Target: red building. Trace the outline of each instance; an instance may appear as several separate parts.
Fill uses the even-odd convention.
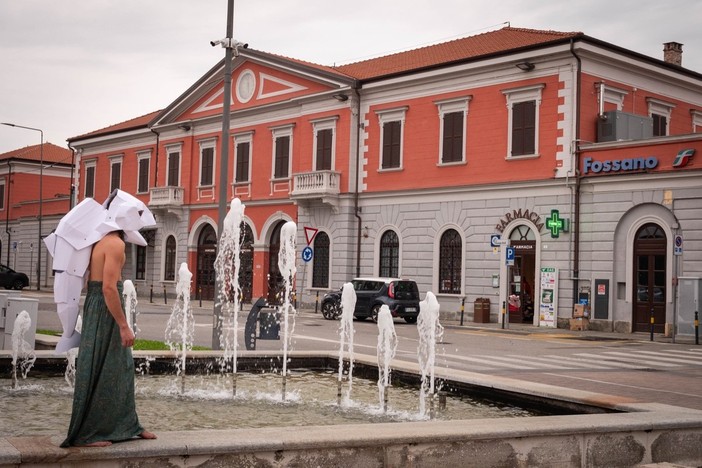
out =
[[[42,238],[50,233],[56,226],[60,218],[70,209],[73,183],[73,154],[71,150],[48,143],[41,145],[34,145],[0,154],[0,216],[2,216],[4,227],[0,236],[0,250],[1,262],[16,270],[26,273],[30,278],[30,282],[36,287],[37,271],[41,273],[41,287],[50,287],[53,283],[51,259],[42,243],[40,255],[37,249],[40,224]],[[41,225],[38,218],[41,211]]]
[[[297,291],[304,302],[358,275],[410,277],[439,297],[443,313],[458,312],[461,303],[490,298],[493,320],[510,294],[536,309],[533,324],[551,326],[570,317],[573,303],[591,299],[601,326],[638,330],[638,310],[651,307],[655,291],[663,290],[660,323],[674,323],[674,278],[682,274],[702,275],[702,248],[695,243],[678,264],[669,241],[683,230],[694,239],[702,236],[693,212],[686,209],[675,221],[665,200],[690,200],[700,194],[699,162],[673,167],[674,149],[700,151],[698,132],[702,125],[702,75],[680,66],[682,45],[669,42],[667,61],[648,57],[576,32],[541,31],[508,27],[492,32],[342,66],[328,67],[250,49],[234,51],[227,198],[239,197],[246,206],[242,285],[248,300],[276,291],[279,229],[287,219],[298,222],[298,244],[305,244],[304,227],[316,229],[313,260],[298,267]],[[158,286],[173,283],[177,264],[187,260],[204,298],[213,295],[223,100],[223,62],[219,63],[164,110],[68,140],[80,155],[80,196],[105,197],[114,186],[138,194],[155,212],[159,226],[149,234],[150,246],[132,252],[132,278]],[[638,265],[641,228],[659,225],[664,269],[660,282],[642,280],[656,275],[657,267]],[[666,152],[636,170],[596,171],[585,163],[656,151],[666,145]],[[490,246],[499,237],[516,247],[514,265],[506,266],[505,249]],[[597,306],[590,294],[594,290],[607,292]],[[511,319],[522,320],[522,309]]]

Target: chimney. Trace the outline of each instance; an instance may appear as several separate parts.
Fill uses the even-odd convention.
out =
[[[682,48],[683,44],[675,42],[668,42],[663,44],[664,48],[663,50],[664,54],[664,58],[663,59],[665,62],[680,66],[682,65]]]

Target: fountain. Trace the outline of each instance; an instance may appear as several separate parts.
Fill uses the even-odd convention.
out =
[[[176,361],[177,373],[181,378],[181,393],[184,393],[185,387],[186,360],[187,352],[192,349],[194,333],[194,319],[190,302],[190,291],[192,275],[185,262],[181,264],[178,273],[178,280],[176,286],[176,298],[171,315],[167,323],[165,334],[166,343],[172,351],[176,352]]]
[[[388,402],[388,389],[390,385],[390,363],[395,356],[398,343],[397,335],[395,331],[393,318],[387,305],[382,305],[379,311],[377,323],[379,331],[378,338],[377,351],[379,375],[378,380],[379,399],[385,413],[387,412]]]
[[[234,397],[236,393],[237,365],[238,333],[238,316],[240,308],[241,291],[239,286],[241,225],[245,207],[237,197],[231,201],[230,209],[223,222],[223,230],[220,237],[217,256],[214,265],[218,280],[219,291],[217,297],[221,308],[220,341],[223,347],[223,353],[220,363],[220,371],[223,375],[227,371],[231,371],[232,377],[232,390]]]
[[[77,346],[66,351],[66,355],[67,363],[66,368],[64,374],[64,378],[68,385],[73,388],[75,383],[76,361],[79,349]],[[75,328],[76,332],[81,333],[82,331],[82,317],[78,316]]]
[[[19,313],[15,319],[12,334],[12,388],[17,388],[17,371],[19,367],[23,379],[26,379],[28,372],[34,364],[36,357],[34,351],[29,343],[24,338],[31,325],[31,319],[28,312],[24,310]]]
[[[345,348],[347,348],[349,364],[348,377],[349,385],[347,390],[346,399],[349,400],[352,387],[352,382],[354,358],[353,352],[354,336],[353,320],[356,301],[356,294],[352,283],[345,283],[342,288],[341,303],[342,312],[340,319],[340,339],[339,356],[338,379],[338,389],[337,396],[338,404],[341,405],[342,386],[343,376],[343,368],[344,362],[343,357]]]
[[[289,343],[294,327],[290,325],[290,316],[294,314],[294,309],[291,303],[291,297],[292,285],[296,272],[296,256],[295,243],[297,232],[297,227],[294,222],[290,221],[284,224],[281,230],[280,246],[278,262],[279,269],[284,281],[284,294],[283,303],[280,308],[283,318],[283,358],[282,381],[282,399],[285,400],[286,394],[287,371]]]
[[[417,326],[419,334],[418,357],[419,365],[421,372],[420,399],[419,414],[426,417],[426,399],[428,395],[430,399],[430,409],[429,414],[430,418],[434,418],[435,378],[434,380],[435,368],[436,343],[441,339],[443,332],[443,328],[439,322],[439,314],[440,306],[434,294],[428,291],[424,300],[420,302],[420,313],[418,317]]]

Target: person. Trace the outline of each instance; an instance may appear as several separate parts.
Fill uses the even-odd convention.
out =
[[[67,437],[60,447],[78,446],[97,447],[108,446],[114,442],[129,440],[134,438],[155,439],[156,435],[141,427],[136,411],[134,389],[134,363],[131,350],[135,337],[126,320],[122,299],[121,271],[125,261],[125,244],[122,231],[111,231],[93,246],[89,265],[89,278],[83,312],[82,332],[76,366],[76,373],[72,414]]]

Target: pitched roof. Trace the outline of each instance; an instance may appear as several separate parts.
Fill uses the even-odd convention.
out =
[[[301,60],[268,53],[261,53],[270,57],[274,57],[303,66],[315,69],[321,72],[362,81],[408,72],[416,71],[432,67],[473,60],[539,46],[566,41],[570,39],[585,37],[582,32],[561,32],[549,30],[539,30],[520,28],[506,27],[498,30],[376,58],[338,66],[325,66]],[[159,110],[142,116],[92,132],[69,138],[69,142],[96,136],[102,136],[133,129],[146,128],[150,122],[163,111]],[[252,55],[260,52],[249,50]]]
[[[55,163],[72,164],[72,151],[66,148],[61,147],[47,142],[42,145],[38,144],[25,147],[0,154],[0,160],[11,160],[9,159],[40,161],[42,160],[46,163]]]
[[[105,135],[118,132],[136,129],[145,128],[162,110],[158,110],[153,112],[113,125],[97,130],[84,134],[69,138],[69,142],[76,140],[87,138],[92,136]]]
[[[498,30],[385,56],[335,67],[335,70],[361,80],[370,79],[442,65],[475,59],[547,44],[585,36],[582,32],[561,32],[549,30],[537,30],[521,28],[506,27]]]

